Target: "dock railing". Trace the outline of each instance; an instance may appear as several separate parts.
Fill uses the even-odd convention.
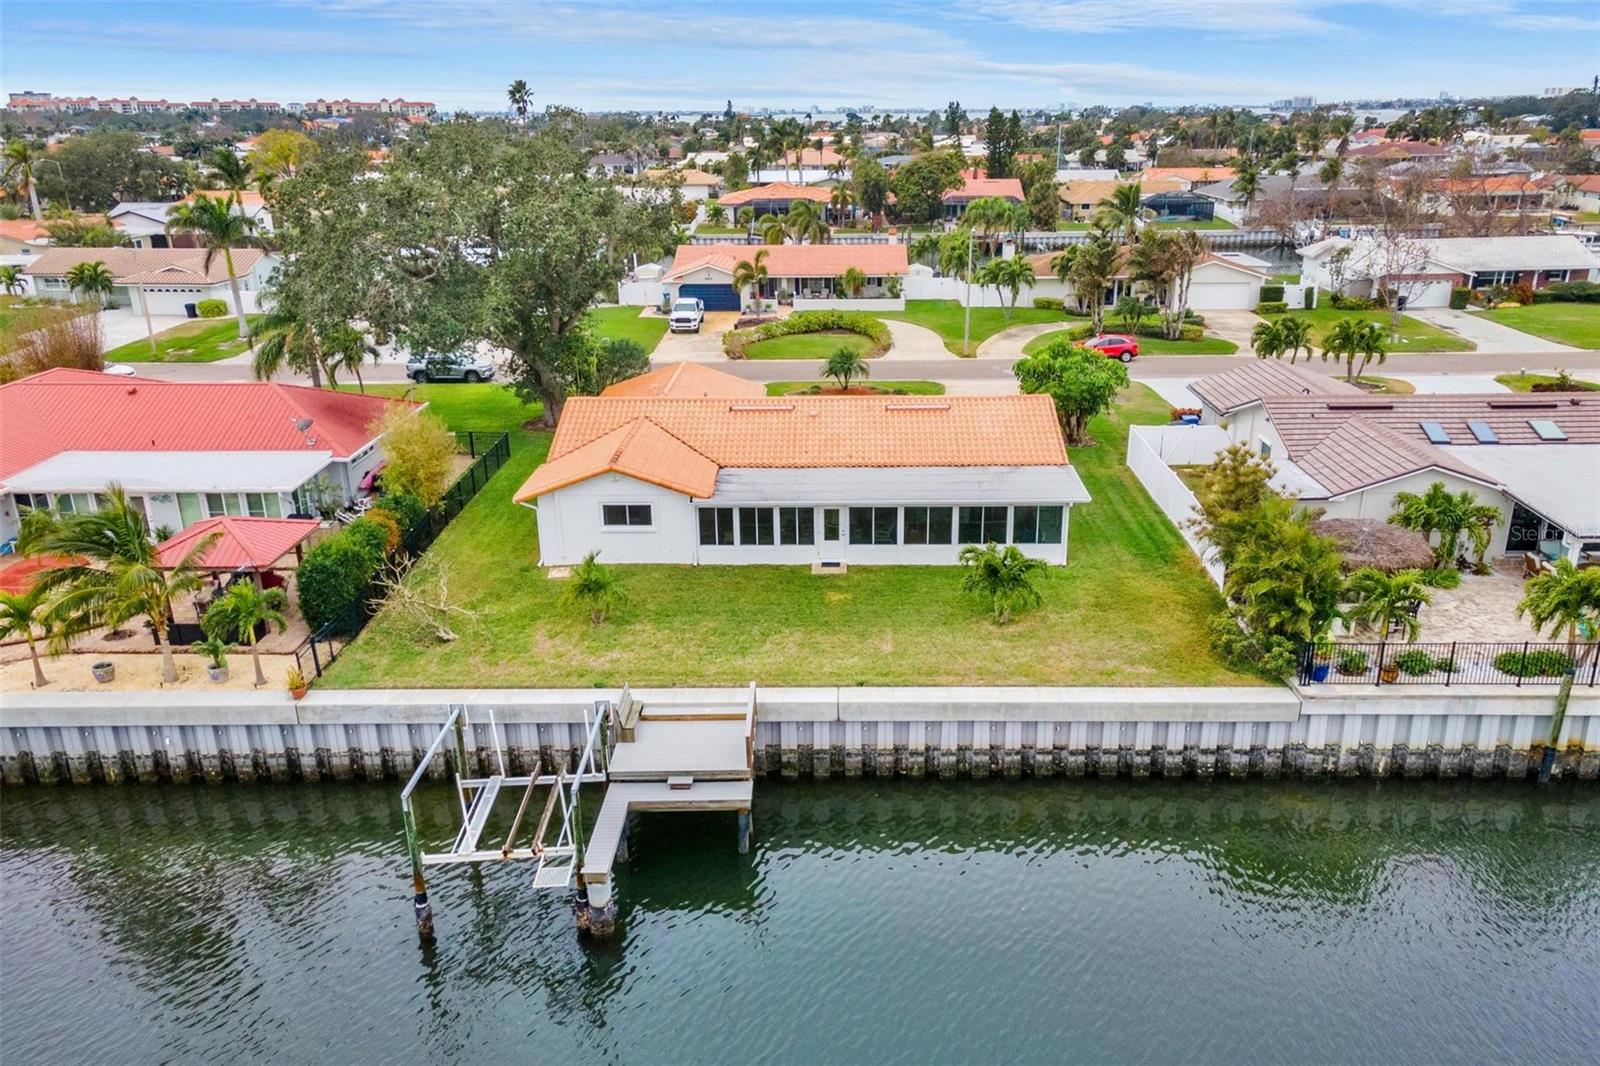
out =
[[[1538,642],[1450,642],[1410,643],[1399,641],[1348,642],[1341,641],[1302,645],[1297,675],[1300,684],[1357,685],[1490,685],[1522,687],[1559,684],[1569,670],[1574,671],[1574,685],[1594,688],[1600,681],[1600,657],[1590,644],[1578,644],[1575,657],[1564,643]]]

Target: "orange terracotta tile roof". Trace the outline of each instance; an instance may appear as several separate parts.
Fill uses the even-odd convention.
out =
[[[721,195],[718,202],[726,206],[738,206],[750,203],[778,200],[810,200],[825,204],[830,198],[832,190],[818,186],[806,186],[783,182],[774,182],[765,185],[753,186]]]
[[[644,175],[645,179],[653,181],[665,180],[675,176],[680,177],[684,185],[701,185],[714,186],[721,185],[724,179],[718,175],[692,168],[685,168],[680,170],[658,169],[651,169],[646,171]]]
[[[664,366],[607,387],[600,395],[606,397],[661,398],[717,398],[732,399],[766,397],[765,387],[758,382],[753,382],[699,363],[681,362]]]
[[[1163,179],[1177,179],[1197,184],[1202,183],[1228,180],[1236,176],[1233,167],[1222,165],[1208,165],[1189,167],[1150,167],[1140,172],[1140,182]]]
[[[255,208],[264,206],[265,202],[264,198],[260,192],[251,190],[241,190],[238,195],[240,204],[246,208]],[[225,189],[216,190],[197,190],[181,202],[191,202],[197,197],[205,197],[211,199],[227,200],[233,197],[233,192]]]
[[[606,472],[617,472],[704,499],[715,493],[716,472],[722,468],[842,468],[1016,466],[1067,466],[1068,458],[1052,400],[1043,395],[926,397],[871,396],[740,399],[641,399],[622,397],[574,397],[567,402],[547,461],[514,495],[518,503]]]
[[[991,178],[966,176],[962,187],[945,192],[941,199],[946,202],[992,197],[1008,198],[1020,203],[1025,199],[1020,179],[1012,178]]]
[[[854,265],[869,277],[906,274],[908,270],[907,247],[902,244],[747,245],[741,244],[681,245],[675,250],[673,266],[663,277],[667,280],[674,280],[695,270],[710,267],[730,274],[740,261],[752,261],[758,252],[768,252],[764,262],[770,277],[835,277]]]
[[[21,218],[9,220],[0,220],[0,237],[25,242],[50,236],[43,223],[37,222],[30,218]]]

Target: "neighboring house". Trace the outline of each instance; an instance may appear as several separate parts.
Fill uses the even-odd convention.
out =
[[[124,233],[135,248],[155,249],[196,247],[199,240],[192,234],[167,232],[170,211],[179,203],[191,203],[196,197],[229,198],[234,194],[226,190],[200,190],[181,201],[167,202],[120,202],[107,213],[107,218]],[[239,195],[239,203],[233,210],[256,220],[258,232],[265,235],[273,232],[273,219],[260,192],[245,190]]]
[[[1301,248],[1302,282],[1347,295],[1371,297],[1384,288],[1402,288],[1408,307],[1445,307],[1453,287],[1480,289],[1500,285],[1526,284],[1536,289],[1558,282],[1592,280],[1600,269],[1600,256],[1570,235],[1525,235],[1519,236],[1407,239],[1398,246],[1386,246],[1371,238],[1329,237]]]
[[[1243,253],[1233,252],[1209,252],[1204,260],[1195,267],[1189,285],[1187,307],[1196,310],[1252,310],[1259,304],[1261,287],[1271,277],[1272,269],[1268,263]],[[1027,306],[1034,297],[1048,296],[1073,301],[1077,299],[1072,287],[1059,280],[1054,274],[1054,261],[1061,252],[1054,251],[1028,256],[1037,280],[1018,300],[1018,305]],[[1146,285],[1132,281],[1125,268],[1117,274],[1102,296],[1103,305],[1110,307],[1124,296],[1132,295],[1147,298]],[[1165,303],[1171,293],[1154,294],[1156,303]]]
[[[1476,175],[1467,177],[1440,177],[1430,180],[1426,185],[1423,200],[1424,209],[1447,213],[1458,213],[1464,210],[1491,211],[1504,214],[1518,214],[1547,211],[1553,201],[1553,192],[1548,182],[1540,181],[1526,173]]]
[[[947,191],[941,197],[945,219],[950,220],[958,219],[972,202],[979,199],[999,197],[1021,205],[1026,199],[1019,178],[990,178],[976,176],[975,172],[969,171],[963,175],[963,183],[961,187]]]
[[[1089,221],[1102,203],[1111,197],[1119,185],[1129,184],[1112,179],[1104,180],[1073,180],[1062,183],[1059,187],[1058,195],[1061,202],[1061,218],[1076,221]],[[1186,186],[1180,181],[1173,179],[1146,180],[1142,175],[1135,177],[1142,194],[1152,195],[1182,191]]]
[[[1302,217],[1314,212],[1325,214],[1359,197],[1359,191],[1346,185],[1331,192],[1314,171],[1305,171],[1293,176],[1282,174],[1264,174],[1259,177],[1256,189],[1247,206],[1244,194],[1235,187],[1235,179],[1194,186],[1191,191],[1215,203],[1215,215],[1238,225],[1247,225],[1251,214],[1260,212],[1266,204],[1292,199],[1297,208],[1292,214]]]
[[[30,218],[21,218],[12,220],[0,220],[0,256],[34,256],[51,244],[51,238],[43,223],[36,222]]]
[[[1452,150],[1448,147],[1424,141],[1402,141],[1377,140],[1351,147],[1344,155],[1347,160],[1373,159],[1396,162],[1408,160],[1441,160],[1452,154]]]
[[[638,189],[664,189],[674,176],[680,181],[679,192],[680,198],[687,203],[715,199],[722,189],[723,180],[720,176],[691,168],[676,170],[653,169],[643,173]]]
[[[832,308],[887,311],[905,308],[899,281],[908,273],[907,249],[904,244],[850,244],[756,245],[740,244],[679,245],[670,268],[662,276],[662,287],[671,299],[692,297],[703,300],[708,310],[740,310],[751,293],[734,289],[733,274],[740,261],[754,262],[758,253],[764,252],[768,279],[761,287],[761,297],[770,301],[787,295],[796,310]],[[840,293],[835,280],[853,266],[868,279],[859,296]]]
[[[712,398],[733,399],[764,398],[767,394],[765,386],[759,382],[743,379],[700,363],[680,362],[664,366],[611,385],[602,391],[601,396],[615,398]]]
[[[808,199],[823,208],[828,204],[832,190],[816,186],[799,185],[778,181],[762,185],[756,185],[724,194],[716,201],[725,208],[731,223],[743,208],[750,207],[756,219],[765,214],[782,215],[787,213],[795,202]]]
[[[266,382],[184,383],[114,377],[96,372],[57,368],[0,387],[0,541],[15,536],[21,507],[49,507],[65,513],[95,509],[109,482],[122,485],[143,511],[152,529],[165,525],[177,530],[215,515],[281,516],[313,510],[308,485],[324,477],[340,501],[354,497],[363,478],[382,461],[378,441],[367,427],[396,401],[374,396]]]
[[[614,177],[637,175],[644,169],[639,159],[633,156],[607,152],[594,155],[589,161],[590,172],[596,175],[606,175]]]
[[[571,398],[564,407],[548,458],[514,495],[516,502],[537,507],[541,565],[574,565],[592,550],[611,563],[849,565],[904,564],[953,565],[966,543],[1016,544],[1026,553],[1058,565],[1067,562],[1070,507],[1091,499],[1069,461],[1052,400],[1042,395],[910,397],[864,396],[755,397],[742,380],[707,368],[697,388],[709,389],[711,373],[724,379],[726,394],[689,397],[618,394]]]
[[[1196,221],[1211,221],[1214,215],[1215,201],[1188,191],[1173,191],[1142,195],[1140,204],[1153,214],[1155,220]]]
[[[72,267],[84,262],[104,262],[114,278],[114,288],[107,305],[143,312],[142,298],[148,298],[151,315],[186,315],[188,306],[207,299],[222,299],[232,314],[234,307],[224,256],[219,251],[206,268],[204,249],[76,248],[48,248],[33,258],[24,269],[40,296],[73,301],[84,297],[72,290],[65,277]],[[279,261],[261,249],[235,249],[231,250],[245,313],[259,311],[259,295]]]
[[[1433,394],[1374,396],[1323,375],[1271,360],[1249,364],[1195,381],[1188,388],[1202,401],[1202,423],[1224,426],[1232,441],[1245,444],[1278,466],[1275,486],[1332,517],[1387,519],[1398,492],[1423,493],[1431,482],[1442,481],[1451,492],[1470,491],[1501,510],[1502,519],[1493,532],[1489,556],[1536,551],[1548,558],[1574,558],[1600,549],[1600,393],[1463,395]]]
[[[1139,175],[1143,183],[1167,180],[1179,183],[1182,189],[1190,190],[1199,185],[1231,180],[1235,173],[1231,166],[1223,165],[1204,165],[1200,166],[1180,166],[1168,167],[1156,166],[1145,168]]]
[[[1595,175],[1561,175],[1553,182],[1554,202],[1559,209],[1590,213],[1600,213],[1600,174]]]

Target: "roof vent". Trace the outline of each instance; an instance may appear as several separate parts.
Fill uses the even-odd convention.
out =
[[[1557,409],[1559,404],[1555,401],[1521,400],[1493,400],[1488,401],[1488,407],[1492,409],[1526,410]]]
[[[1374,402],[1329,402],[1326,407],[1330,411],[1381,411],[1394,409],[1394,403]]]
[[[731,412],[785,412],[795,410],[795,404],[772,404],[736,403],[730,405],[728,409]]]

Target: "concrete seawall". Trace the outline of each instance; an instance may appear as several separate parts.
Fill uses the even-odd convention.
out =
[[[787,776],[1235,776],[1527,776],[1536,766],[1549,726],[1554,687],[1345,687],[1330,689],[938,688],[775,688],[758,690],[757,772]],[[514,772],[572,766],[585,707],[613,690],[361,690],[316,692],[296,704],[284,693],[8,693],[0,710],[0,784],[146,781],[395,778],[409,774],[454,703],[469,707],[479,761],[490,751],[490,711]],[[1585,779],[1600,779],[1600,692],[1575,689],[1562,737],[1557,772]],[[635,689],[647,707],[728,702],[734,689]]]

